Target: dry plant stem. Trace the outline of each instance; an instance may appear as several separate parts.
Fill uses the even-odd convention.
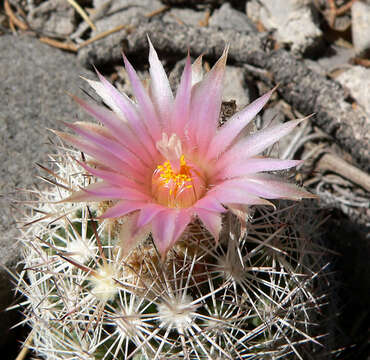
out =
[[[364,172],[335,155],[330,153],[325,153],[320,159],[317,164],[317,170],[328,170],[336,173],[340,175],[363,188],[367,191],[370,191],[370,176]]]
[[[328,0],[329,4],[329,6],[330,12],[328,21],[331,28],[334,26],[336,15],[336,9],[335,0]]]
[[[347,12],[357,0],[350,0],[349,2],[336,9],[336,16],[342,15],[343,14]]]
[[[33,339],[34,331],[32,330],[28,336],[26,341],[23,345],[22,349],[18,355],[15,360],[24,360],[26,357]]]
[[[57,48],[73,52],[77,52],[78,49],[75,44],[67,43],[59,41],[46,37],[40,37],[39,40],[44,43],[52,46]]]
[[[113,0],[109,0],[104,2],[101,6],[95,9],[94,10],[94,11],[90,16],[91,21],[95,21],[100,19],[106,14],[110,7]],[[80,38],[88,28],[89,26],[86,22],[85,23],[81,23],[77,30],[69,37],[73,40],[76,40]]]
[[[144,17],[151,18],[168,10],[169,8],[170,10],[170,6],[164,6],[160,8],[149,13],[145,15],[146,16]]]
[[[22,30],[26,30],[28,29],[28,25],[23,22],[24,21],[19,20],[13,12],[8,1],[9,0],[5,0],[4,3],[4,9],[6,14],[9,18],[11,22],[12,23]]]
[[[199,20],[199,26],[203,27],[207,27],[209,23],[210,15],[211,14],[209,9],[207,9],[205,13],[204,20],[203,18],[200,22]]]
[[[354,64],[364,66],[362,67],[370,68],[370,59],[362,58],[361,58],[355,57],[357,58],[353,58],[352,60]]]
[[[124,29],[130,29],[132,25],[128,25],[124,24],[116,27],[107,31],[103,32],[88,40],[78,45],[76,49],[78,50],[94,42],[104,38],[114,33]]]
[[[330,11],[329,18],[329,24],[332,29],[335,23],[336,17],[342,15],[348,11],[352,6],[355,1],[358,1],[356,0],[351,0],[347,3],[338,8],[336,7],[335,0],[328,0],[329,4]]]
[[[91,27],[92,30],[96,30],[96,28],[95,26],[89,17],[86,13],[80,6],[76,1],[72,0],[67,0],[76,10],[90,27]]]

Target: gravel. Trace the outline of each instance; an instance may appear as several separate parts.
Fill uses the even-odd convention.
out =
[[[370,118],[370,69],[365,68],[361,66],[352,66],[347,70],[342,73],[335,79],[340,83],[346,88],[347,88],[352,96],[356,101],[364,110],[367,114],[367,117]]]
[[[79,75],[93,76],[78,64],[73,55],[61,52],[41,43],[36,39],[26,36],[17,37],[4,35],[0,37],[0,86],[2,95],[0,99],[0,130],[1,135],[0,150],[1,175],[0,180],[0,263],[14,271],[20,258],[20,249],[16,241],[19,234],[14,216],[20,213],[17,206],[11,208],[11,200],[18,197],[14,192],[15,188],[29,189],[40,181],[35,177],[36,173],[33,163],[40,162],[46,165],[47,154],[52,150],[47,144],[49,134],[46,128],[59,128],[61,120],[72,121],[77,113],[80,118],[86,118],[65,92],[81,95],[79,87],[82,83]],[[0,311],[7,307],[12,299],[10,279],[5,270],[0,267]],[[0,333],[4,334],[9,325],[4,316],[0,324]],[[1,337],[0,344],[8,339]]]
[[[355,50],[358,55],[370,55],[370,3],[360,2],[362,1],[356,1],[352,6],[351,10],[352,14],[352,37],[353,43]]]
[[[268,30],[276,30],[276,38],[279,43],[289,46],[292,52],[298,54],[316,52],[322,47],[322,32],[318,24],[317,15],[314,10],[309,1],[305,0],[253,0],[246,3],[246,10],[249,17],[256,23],[260,23]]]

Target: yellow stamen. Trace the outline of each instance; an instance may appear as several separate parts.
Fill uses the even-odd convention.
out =
[[[164,162],[156,167],[152,176],[152,194],[153,196],[159,204],[172,208],[186,208],[191,206],[203,195],[206,188],[205,182],[201,175],[197,166],[190,161],[187,163],[185,156],[180,153],[178,156],[170,158],[166,157]]]
[[[170,185],[169,192],[171,196],[175,191],[175,193],[183,187],[187,188],[191,188],[193,187],[192,183],[192,179],[189,167],[187,166],[184,155],[181,155],[180,160],[180,168],[179,172],[174,172],[170,162],[166,161],[161,165],[157,165],[157,171],[159,174],[159,180],[162,186],[166,186]]]

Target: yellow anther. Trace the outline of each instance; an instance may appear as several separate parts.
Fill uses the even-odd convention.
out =
[[[171,186],[170,191],[170,196],[174,191],[175,193],[178,191],[184,186],[187,188],[192,188],[191,184],[184,184],[187,183],[191,183],[192,179],[189,166],[188,167],[186,163],[185,156],[181,154],[180,161],[180,168],[179,172],[174,172],[172,167],[169,161],[165,161],[162,165],[158,165],[156,169],[159,176],[159,179],[162,185],[167,185],[170,183],[176,186]]]

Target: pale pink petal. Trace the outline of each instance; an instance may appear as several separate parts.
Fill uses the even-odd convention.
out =
[[[150,230],[149,226],[138,229],[136,225],[138,216],[139,216],[139,212],[135,212],[125,216],[125,220],[120,227],[119,237],[120,241],[119,247],[120,246],[122,250],[122,255],[123,257],[127,256],[132,249],[140,242],[144,241],[150,234]]]
[[[114,90],[114,92],[110,89],[103,83],[99,81],[92,80],[84,78],[84,80],[88,82],[88,83],[102,99],[105,104],[110,108],[117,114],[121,116],[123,116],[122,110],[121,109],[117,103],[118,102],[116,97],[121,96],[122,96],[122,94],[118,92],[116,88],[112,87]]]
[[[161,118],[163,126],[165,131],[168,132],[167,127],[172,112],[173,102],[173,96],[168,79],[166,73],[150,40],[148,36],[148,40],[150,49],[149,54],[149,58],[151,81],[151,94],[154,105],[155,104],[157,111]]]
[[[148,201],[152,199],[149,196],[137,190],[128,188],[123,188],[115,187],[108,183],[103,181],[91,184],[79,191],[74,192],[67,198],[62,201],[69,201],[67,202],[76,201],[76,202],[83,201],[92,201],[113,200],[118,199],[122,200],[141,201]]]
[[[225,205],[232,204],[232,203],[236,204],[259,205],[268,205],[271,203],[266,200],[259,197],[255,194],[247,191],[241,186],[240,187],[238,182],[232,183],[225,182],[225,183],[218,186],[209,192],[209,195],[214,197],[221,203]]]
[[[191,68],[190,57],[188,54],[185,66],[177,92],[174,104],[173,115],[171,121],[171,128],[182,140],[183,138],[184,130],[189,119],[190,102],[191,90],[191,81],[192,77]]]
[[[108,164],[112,168],[116,168],[124,171],[131,176],[137,175],[135,176],[142,176],[139,174],[126,163],[122,161],[118,158],[109,152],[105,151],[98,147],[85,140],[81,139],[69,134],[60,132],[58,131],[54,131],[58,136],[64,140],[87,154],[92,156],[99,162],[103,164]]]
[[[220,201],[209,192],[203,197],[194,204],[194,208],[197,209],[204,209],[209,211],[218,212],[224,212],[227,210],[221,205]]]
[[[135,201],[120,201],[115,205],[110,208],[102,215],[98,218],[115,218],[123,216],[137,210],[142,208],[147,203]]]
[[[84,169],[93,175],[106,181],[106,182],[118,187],[122,186],[125,187],[130,187],[142,192],[146,193],[147,189],[141,184],[135,181],[128,178],[124,175],[115,172],[91,167],[82,162],[77,161]]]
[[[218,243],[220,231],[221,231],[222,219],[220,214],[215,212],[213,212],[203,209],[198,209],[197,208],[196,213],[204,225],[214,238],[216,242],[217,243]]]
[[[221,179],[225,179],[237,177],[241,177],[246,175],[255,173],[263,171],[274,171],[288,169],[292,167],[296,166],[302,163],[304,161],[296,160],[284,160],[269,158],[249,158],[241,162],[230,163],[224,168],[220,170],[215,174],[211,177],[216,181]]]
[[[191,70],[191,86],[193,86],[199,82],[202,81],[203,77],[203,72],[202,59],[203,55],[200,55],[194,62],[192,65]]]
[[[192,90],[188,131],[190,139],[197,148],[200,154],[206,154],[209,144],[217,129],[222,99],[222,86],[226,62],[228,48],[226,48],[223,54],[211,70],[206,75],[203,80],[195,85]]]
[[[170,245],[172,247],[175,243],[180,237],[186,228],[189,223],[191,222],[193,214],[193,211],[190,209],[181,209],[176,219],[173,241]]]
[[[127,123],[112,112],[98,105],[86,102],[78,97],[73,97],[74,100],[87,112],[96,118],[100,122],[106,126],[106,128],[110,130],[112,135],[122,144],[136,154],[144,160],[151,161],[152,157],[148,155],[150,151],[154,151],[154,146],[152,140],[148,143],[153,145],[143,146],[136,136],[131,130]],[[147,147],[146,152],[144,149]],[[140,132],[139,135],[143,135]]]
[[[240,223],[240,235],[242,238],[246,234],[247,228],[247,221],[249,213],[249,205],[239,204],[228,204],[228,208],[238,219]],[[274,206],[272,203],[270,205]]]
[[[102,149],[110,153],[129,165],[138,173],[142,174],[146,174],[147,165],[142,162],[141,159],[119,144],[111,137],[109,138],[102,134],[80,126],[75,124],[65,123],[65,125],[74,130],[78,134],[80,135],[91,143]]]
[[[154,241],[163,259],[170,248],[170,245],[174,243],[175,229],[176,218],[177,218],[179,211],[174,209],[167,209],[167,210],[160,212],[153,218],[152,223],[152,232]]]
[[[137,223],[137,227],[140,228],[145,225],[152,221],[153,218],[159,213],[167,209],[167,207],[153,203],[147,203],[142,209],[138,217]]]
[[[246,138],[241,139],[221,156],[216,165],[216,171],[219,171],[227,165],[236,161],[241,161],[250,157],[257,155],[293,130],[299,123],[306,119],[293,120],[286,123],[268,127],[253,134]]]
[[[109,190],[106,189],[111,189],[111,185],[103,181],[91,184],[84,188],[78,191],[73,192],[70,196],[63,200],[61,201],[64,202],[71,202],[90,201],[94,201],[94,202],[98,201],[107,200],[111,199],[111,197],[104,195],[98,195],[93,193],[93,192],[97,192],[97,193],[101,192],[103,193]],[[90,192],[86,190],[91,190],[91,192]]]
[[[107,92],[108,92],[118,108],[119,108],[119,112],[127,122],[130,128],[135,135],[130,143],[136,144],[136,146],[142,146],[145,151],[149,156],[151,158],[150,154],[155,152],[155,147],[154,142],[150,135],[145,125],[137,112],[137,108],[135,104],[129,99],[127,95],[121,93],[108,81],[97,71],[96,71],[99,78],[101,82],[105,87]],[[128,139],[123,139],[124,143],[128,144],[127,143]]]
[[[152,199],[148,196],[140,191],[130,188],[116,187],[105,183],[105,186],[98,188],[92,188],[90,185],[82,190],[94,196],[109,200],[110,199],[132,200],[135,201],[148,201]]]
[[[158,141],[162,135],[162,127],[157,114],[155,110],[154,106],[148,94],[144,88],[136,72],[130,63],[124,55],[123,55],[125,66],[126,71],[129,77],[131,83],[132,89],[139,106],[138,109],[143,119],[150,134],[154,140],[154,142]]]
[[[299,200],[303,198],[314,198],[316,196],[307,192],[293,184],[287,182],[279,177],[269,174],[255,174],[247,177],[229,180],[225,181],[220,187],[231,189],[230,188],[243,190],[248,193],[268,199],[281,198]]]
[[[272,94],[275,89],[273,89],[254,101],[241,111],[232,116],[219,130],[216,135],[212,140],[209,147],[208,151],[208,155],[209,159],[215,158],[227,148],[231,144],[246,125],[255,117],[268,101]]]

